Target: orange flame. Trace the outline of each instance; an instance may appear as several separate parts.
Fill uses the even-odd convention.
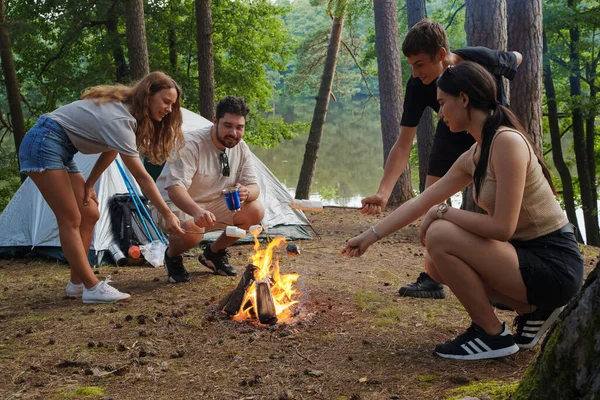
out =
[[[285,237],[276,237],[269,243],[266,249],[260,249],[260,245],[257,233],[253,233],[254,239],[254,253],[251,257],[251,263],[258,268],[255,272],[254,276],[255,280],[261,280],[269,278],[272,283],[271,288],[271,292],[273,296],[277,318],[281,322],[290,318],[289,307],[299,302],[291,299],[298,292],[292,288],[299,277],[299,274],[280,274],[279,263],[279,259],[273,260],[273,250],[285,243]],[[233,318],[238,321],[256,318],[256,296],[255,283],[253,283],[247,291],[242,304],[243,306]]]

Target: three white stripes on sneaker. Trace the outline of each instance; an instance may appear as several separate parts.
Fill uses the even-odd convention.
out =
[[[545,320],[540,320],[538,321],[530,320],[526,322],[526,323],[521,334],[521,336],[530,338],[534,338],[542,326],[547,321]]]
[[[493,351],[490,347],[485,344],[480,338],[475,338],[477,339],[469,341],[466,343],[461,345],[461,346],[469,355],[473,355],[477,353],[489,352]],[[480,345],[483,349],[479,348]]]

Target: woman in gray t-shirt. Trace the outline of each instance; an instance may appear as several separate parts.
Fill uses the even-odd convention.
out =
[[[87,258],[99,212],[94,185],[102,173],[119,154],[127,167],[145,194],[166,220],[166,231],[171,234],[182,234],[179,221],[164,202],[153,180],[146,171],[140,159],[140,153],[155,163],[162,163],[183,145],[182,120],[180,105],[180,89],[173,79],[161,72],[153,72],[132,86],[96,86],[85,91],[81,100],[63,106],[51,113],[40,117],[35,125],[25,136],[20,146],[19,155],[21,171],[31,178],[56,216],[62,249],[71,269],[71,276],[66,288],[68,296],[81,296],[84,303],[109,303],[129,300],[131,295],[118,291],[105,281],[101,282],[95,276]],[[78,152],[100,155],[86,181],[73,159],[73,155]]]

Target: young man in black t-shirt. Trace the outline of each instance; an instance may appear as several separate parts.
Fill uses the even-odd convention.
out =
[[[483,66],[495,76],[498,87],[498,96],[497,100],[500,104],[507,105],[502,77],[513,79],[522,60],[521,54],[517,52],[508,52],[492,50],[484,47],[467,47],[450,52],[447,34],[442,25],[429,19],[424,19],[410,29],[403,43],[402,50],[412,68],[412,76],[407,83],[400,134],[388,157],[380,185],[376,194],[362,199],[362,214],[378,215],[385,207],[394,186],[407,165],[412,145],[422,113],[428,105],[437,112],[439,108],[436,82],[439,75],[449,66],[457,64],[465,60],[475,62]],[[445,174],[460,155],[472,146],[474,140],[467,132],[453,133],[442,120],[438,120],[433,146],[428,164],[426,187],[430,186]],[[401,288],[399,292],[401,296],[432,298],[445,298],[444,287],[430,278],[426,273],[422,273],[416,281]]]

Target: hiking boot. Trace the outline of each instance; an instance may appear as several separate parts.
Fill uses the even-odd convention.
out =
[[[229,254],[226,249],[219,250],[218,252],[213,252],[210,245],[208,245],[198,259],[203,265],[212,270],[215,275],[234,276],[238,273],[236,271],[229,263],[228,258]]]
[[[66,287],[66,295],[69,297],[82,297],[84,287],[85,286],[81,283],[77,285],[74,284],[69,280]]]
[[[170,257],[167,255],[168,249],[165,251],[164,260],[165,268],[167,272],[168,278],[168,283],[182,283],[191,281],[190,275],[183,265],[183,256]]]
[[[399,289],[399,295],[402,296],[417,298],[422,298],[445,299],[445,291],[443,285],[433,280],[427,273],[424,272],[419,275],[416,282],[405,285]]]
[[[561,307],[553,310],[550,310],[537,308],[534,312],[516,316],[513,325],[516,326],[517,331],[515,337],[515,343],[521,348],[527,349],[536,345],[541,337],[550,327],[556,320],[564,307]]]
[[[490,305],[491,303],[492,307],[502,310],[509,311],[514,311],[514,309],[507,305],[498,301],[494,300],[490,300]]]
[[[121,292],[109,284],[111,281],[109,276],[105,281],[102,281],[90,289],[84,288],[82,296],[83,303],[89,304],[96,303],[109,303],[130,301],[131,297],[129,294]]]
[[[510,331],[505,323],[503,323],[503,329],[501,333],[497,335],[489,335],[480,327],[473,322],[470,327],[462,334],[455,339],[436,346],[434,353],[441,357],[446,358],[469,360],[475,360],[495,358],[507,356],[518,352],[519,348],[516,344]]]

